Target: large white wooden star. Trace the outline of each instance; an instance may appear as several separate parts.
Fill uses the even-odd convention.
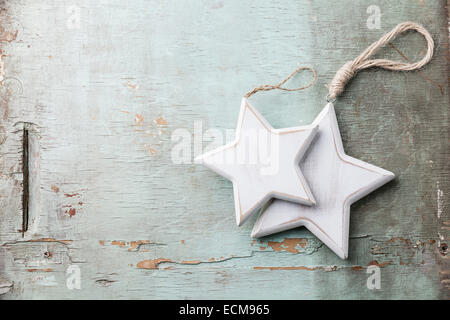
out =
[[[302,157],[317,131],[317,126],[313,125],[281,129],[274,129],[267,122],[249,103],[247,99],[243,97],[236,132],[236,137],[234,141],[200,156],[196,159],[212,170],[233,182],[235,208],[236,216],[236,222],[239,226],[253,213],[262,207],[271,197],[308,205],[316,204],[314,198],[300,170],[299,163]]]
[[[345,260],[348,255],[348,244],[350,205],[395,177],[393,173],[348,156],[344,152],[341,138],[333,105],[328,103],[312,124],[319,125],[319,130],[313,143],[300,165],[306,177],[317,200],[317,205],[309,207],[279,200],[275,200],[262,209],[252,231],[252,237],[260,237],[301,226],[305,226],[340,257]]]

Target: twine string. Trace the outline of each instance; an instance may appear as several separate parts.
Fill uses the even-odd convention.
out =
[[[337,71],[328,88],[329,92],[326,100],[335,100],[344,90],[345,86],[348,82],[358,71],[372,67],[379,67],[390,70],[399,71],[409,71],[419,69],[430,61],[433,55],[434,47],[434,42],[429,32],[422,26],[413,22],[404,22],[399,24],[389,32],[384,35],[377,41],[372,44],[355,59],[346,63]],[[427,42],[427,53],[421,60],[414,63],[407,63],[385,59],[368,59],[382,47],[388,44],[397,36],[408,30],[414,30],[423,35]]]
[[[282,81],[276,85],[272,85],[268,84],[257,87],[250,91],[245,94],[244,97],[247,98],[260,91],[268,91],[276,89],[286,91],[298,91],[306,89],[310,87],[315,83],[317,79],[317,75],[316,71],[312,68],[310,67],[302,66],[298,68]],[[281,87],[296,74],[300,71],[302,71],[303,70],[307,70],[313,73],[313,80],[307,85],[303,87],[293,88],[289,88]]]

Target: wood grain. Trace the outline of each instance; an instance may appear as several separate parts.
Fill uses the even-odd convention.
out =
[[[45,298],[133,298],[142,299],[175,298],[255,298],[318,299],[331,298],[449,299],[449,165],[448,27],[446,1],[417,0],[375,1],[382,13],[380,30],[366,28],[368,2],[345,0],[331,10],[329,1],[155,1],[55,1],[7,0],[1,2],[0,21],[1,70],[0,105],[0,299]],[[342,261],[305,229],[293,230],[255,242],[250,236],[254,218],[238,229],[235,224],[231,183],[196,164],[173,164],[171,157],[173,131],[183,128],[193,134],[195,123],[222,130],[235,128],[242,94],[263,83],[276,83],[300,65],[314,66],[319,76],[316,85],[300,93],[257,93],[251,101],[276,129],[309,124],[323,108],[328,84],[339,67],[400,22],[409,20],[421,23],[431,32],[437,46],[432,62],[419,72],[397,73],[373,69],[359,73],[335,105],[346,154],[394,172],[397,179],[353,205],[350,226],[349,260]],[[21,146],[24,121],[32,127],[30,185],[29,229],[22,238],[22,197]],[[425,41],[417,34],[405,34],[377,55],[395,59],[418,60],[425,52]],[[368,265],[381,267],[381,290],[369,290],[366,285]],[[66,269],[73,264],[81,270],[81,290],[68,290]],[[286,84],[295,87],[310,81],[300,75]],[[80,11],[79,29],[72,20],[74,4]]]

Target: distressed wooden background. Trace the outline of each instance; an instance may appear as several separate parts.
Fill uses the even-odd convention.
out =
[[[450,225],[449,178],[448,9],[445,0],[355,1],[292,1],[230,0],[143,1],[1,0],[0,25],[0,299],[45,298],[136,298],[140,299],[229,298],[321,299],[326,298],[449,299],[450,281],[448,246]],[[231,183],[198,165],[172,163],[173,133],[178,129],[187,129],[194,139],[194,124],[224,131],[235,127],[242,94],[257,85],[278,82],[299,65],[315,67],[319,80],[314,87],[299,93],[269,92],[252,96],[252,102],[276,128],[310,123],[325,104],[326,85],[339,67],[399,23],[408,20],[422,23],[432,34],[437,45],[434,60],[421,71],[404,73],[375,70],[361,71],[335,105],[347,154],[394,172],[397,179],[352,206],[349,260],[342,261],[304,228],[253,241],[249,236],[255,217],[239,228],[235,225]],[[380,57],[417,60],[425,53],[425,40],[410,32],[379,53]],[[23,168],[22,159],[24,126],[29,131],[29,231],[22,232]],[[378,265],[381,269],[381,290],[367,289],[367,266]],[[380,30],[366,27],[368,5],[377,5],[381,11]],[[66,283],[75,267],[80,269],[81,289],[71,289]],[[293,86],[310,81],[306,72],[288,84]]]

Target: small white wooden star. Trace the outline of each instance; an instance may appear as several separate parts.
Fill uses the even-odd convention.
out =
[[[236,137],[234,141],[200,156],[195,159],[220,175],[232,181],[233,185],[236,219],[237,225],[241,225],[250,215],[258,210],[271,198],[277,198],[307,205],[315,204],[314,198],[300,170],[299,163],[302,157],[317,131],[317,125],[304,126],[282,129],[273,129],[258,111],[250,105],[247,99],[243,97],[236,132]]]
[[[253,229],[251,237],[260,237],[301,226],[305,226],[341,258],[346,259],[348,255],[348,244],[350,205],[361,198],[394,178],[394,174],[388,171],[348,156],[344,152],[341,138],[333,105],[329,102],[312,124],[319,125],[319,130],[313,143],[300,165],[306,177],[317,200],[317,204],[311,207],[307,207],[290,202],[275,200],[262,209]]]

